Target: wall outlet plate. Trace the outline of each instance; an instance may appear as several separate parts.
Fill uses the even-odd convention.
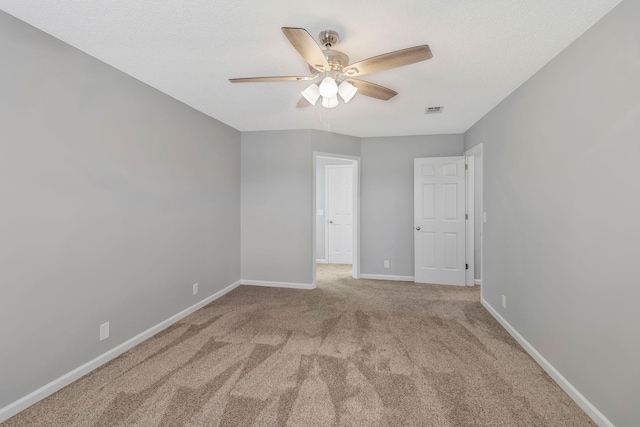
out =
[[[198,292],[198,283],[194,283],[196,284],[193,284],[193,295],[196,295]]]
[[[384,260],[384,268],[388,269],[389,267],[390,269],[390,264],[389,260]]]
[[[506,304],[507,304],[506,300],[506,296],[504,295],[502,295],[502,305],[503,309],[506,309]]]

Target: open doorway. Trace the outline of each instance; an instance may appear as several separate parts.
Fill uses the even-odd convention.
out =
[[[313,202],[314,246],[313,257],[314,272],[313,279],[315,284],[317,268],[327,268],[328,264],[351,270],[351,276],[355,278],[359,276],[358,257],[359,183],[359,158],[350,156],[324,153],[314,153],[314,198]]]

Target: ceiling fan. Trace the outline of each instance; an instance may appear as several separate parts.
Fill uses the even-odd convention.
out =
[[[312,76],[284,76],[241,78],[228,79],[233,83],[257,82],[300,81],[311,81],[318,80],[319,84],[313,83],[302,92],[302,97],[296,107],[300,108],[315,104],[322,97],[322,105],[326,108],[334,108],[339,104],[338,95],[342,98],[345,103],[350,101],[357,92],[363,95],[384,100],[388,100],[395,96],[397,92],[377,84],[354,78],[368,74],[411,64],[429,59],[433,56],[428,45],[422,45],[387,53],[357,62],[349,65],[349,57],[342,52],[332,49],[339,40],[339,35],[334,31],[328,30],[320,33],[319,40],[326,49],[321,49],[308,32],[303,28],[282,27],[282,31],[293,46],[309,65]]]

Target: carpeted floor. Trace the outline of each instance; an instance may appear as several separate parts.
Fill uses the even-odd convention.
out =
[[[590,426],[595,425],[479,304],[479,289],[351,279],[350,266],[320,265],[318,271],[318,290],[306,291],[242,286],[212,303],[88,375],[7,421],[5,426],[103,426],[126,425],[155,426],[285,426]]]

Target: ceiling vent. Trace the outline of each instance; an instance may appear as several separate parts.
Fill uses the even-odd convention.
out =
[[[433,114],[442,112],[442,111],[444,107],[442,106],[438,106],[434,107],[427,107],[424,114]]]

